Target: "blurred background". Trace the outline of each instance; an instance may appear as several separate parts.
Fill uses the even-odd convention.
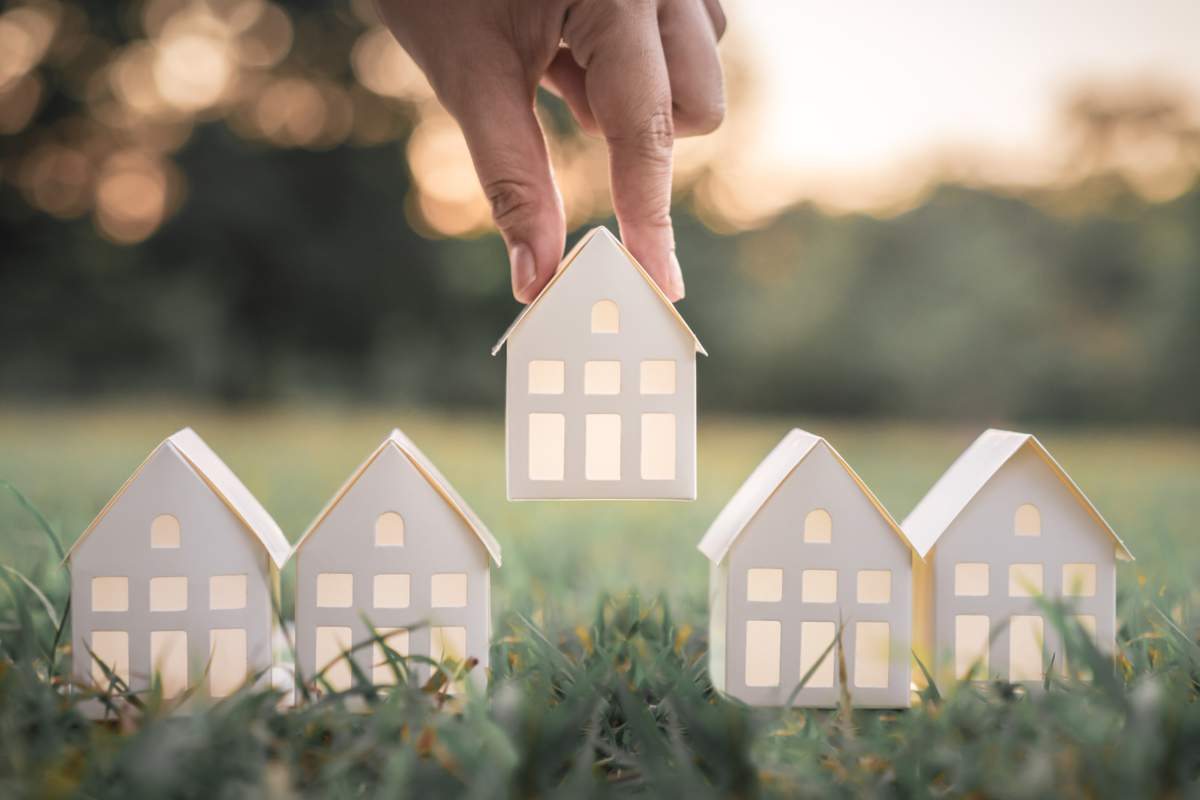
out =
[[[701,502],[689,505],[587,506],[586,525],[554,505],[511,507],[502,500],[503,363],[487,352],[515,314],[505,255],[457,129],[365,0],[278,3],[265,0],[14,0],[0,11],[0,472],[23,487],[72,539],[154,444],[181,424],[194,423],[296,537],[344,477],[394,423],[404,425],[511,543],[539,556],[506,561],[504,584],[526,590],[539,574],[578,591],[636,580],[667,581],[654,563],[633,570],[595,549],[545,555],[560,526],[637,537],[645,527],[670,527],[662,558],[690,548],[730,492],[787,427],[799,423],[839,435],[841,448],[900,518],[985,422],[1033,427],[1093,495],[1137,550],[1167,514],[1190,536],[1200,483],[1200,31],[1200,6],[1190,0],[977,4],[932,0],[906,5],[726,0],[727,123],[714,135],[678,145],[674,220],[689,293],[680,307],[712,355],[701,363]],[[604,145],[578,134],[563,104],[544,94],[538,99],[573,233],[610,219]],[[693,552],[688,591],[702,601],[704,561]]]

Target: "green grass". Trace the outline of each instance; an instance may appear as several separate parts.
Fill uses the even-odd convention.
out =
[[[491,526],[504,547],[505,566],[494,574],[493,675],[488,695],[441,706],[437,685],[407,688],[384,697],[358,686],[372,713],[349,713],[337,696],[284,714],[270,694],[245,692],[200,715],[173,719],[149,696],[144,719],[105,726],[84,722],[60,691],[67,655],[53,637],[67,598],[57,557],[31,511],[0,490],[0,562],[17,570],[0,576],[0,797],[468,796],[595,795],[633,791],[670,796],[765,793],[794,796],[1182,796],[1200,793],[1200,646],[1196,644],[1200,550],[1194,546],[1200,514],[1200,434],[1177,430],[1037,429],[1042,439],[1126,539],[1139,561],[1119,571],[1120,652],[1117,662],[1093,661],[1094,683],[1056,682],[1043,697],[1022,697],[1003,684],[924,697],[914,709],[893,713],[750,710],[712,694],[704,670],[707,564],[694,545],[721,504],[791,423],[826,434],[899,518],[976,433],[976,428],[838,423],[833,421],[707,419],[701,431],[700,498],[696,503],[508,503],[504,500],[502,431],[497,419],[337,408],[234,414],[160,408],[147,410],[9,409],[0,413],[0,477],[13,481],[68,544],[156,443],[181,424],[192,424],[256,493],[293,540],[391,425],[399,424],[427,451]],[[1070,663],[1099,658],[1080,641]]]

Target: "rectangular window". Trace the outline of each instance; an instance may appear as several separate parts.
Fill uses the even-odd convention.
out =
[[[1087,563],[1069,563],[1062,566],[1062,591],[1065,596],[1088,597],[1094,597],[1096,593],[1096,565]]]
[[[431,607],[466,607],[468,598],[468,582],[466,573],[442,573],[432,575],[431,582]]]
[[[670,395],[676,393],[676,362],[672,360],[647,360],[640,363],[640,393],[647,395]]]
[[[956,596],[968,596],[983,597],[989,595],[989,565],[985,563],[957,563],[955,567],[955,575],[954,592]]]
[[[586,429],[586,443],[585,475],[588,480],[620,480],[621,416],[616,414],[587,414],[585,419]]]
[[[350,652],[352,635],[350,627],[336,626],[317,626],[315,638],[315,668],[334,691],[343,691],[349,689],[353,682],[353,673],[347,657],[342,654]]]
[[[188,609],[188,579],[182,575],[177,577],[155,577],[150,579],[150,611],[155,612],[165,612],[182,611]]]
[[[763,687],[778,686],[780,681],[781,623],[777,621],[765,620],[751,620],[746,623],[745,680],[746,687]]]
[[[1081,679],[1089,681],[1094,677],[1091,670],[1085,661],[1077,665],[1069,662],[1068,654],[1064,654],[1063,667],[1066,674],[1074,674]],[[1096,617],[1092,615],[1072,615],[1071,618],[1095,644],[1096,631]]]
[[[674,414],[658,413],[641,414],[641,477],[645,480],[673,480],[676,475],[676,422]]]
[[[783,569],[752,568],[747,571],[747,601],[752,602],[780,602],[782,597]]]
[[[374,576],[373,587],[373,607],[379,609],[388,609],[407,608],[410,603],[410,574],[379,574]]]
[[[91,673],[93,681],[98,688],[106,689],[111,681],[101,666],[101,662],[128,687],[130,674],[129,665],[129,639],[127,631],[92,631],[90,644],[93,655]]]
[[[564,361],[534,360],[528,363],[528,390],[529,394],[550,395],[555,395],[564,393]]]
[[[353,573],[318,573],[316,587],[316,605],[320,608],[349,608],[353,606]]]
[[[621,361],[586,361],[585,366],[585,380],[584,391],[586,395],[616,395],[620,393],[621,373]]]
[[[234,693],[245,681],[248,673],[247,636],[245,629],[211,629],[210,637],[209,692],[214,697],[224,697]]]
[[[955,665],[955,676],[962,681],[974,669],[974,680],[985,680],[989,673],[989,618],[984,615],[957,615],[955,619],[955,639],[954,643]]]
[[[837,599],[837,583],[838,573],[834,570],[803,570],[802,575],[802,602],[809,603],[835,603]]]
[[[210,610],[233,610],[246,608],[247,602],[247,579],[245,574],[238,575],[219,575],[210,577]]]
[[[860,570],[857,575],[857,602],[861,604],[888,604],[891,599],[891,572],[886,570]]]
[[[889,684],[890,650],[890,628],[888,623],[873,621],[855,623],[855,651],[854,680],[855,686],[862,688],[887,688]]]
[[[461,663],[465,660],[467,653],[467,643],[466,628],[453,626],[446,627],[440,626],[430,627],[431,635],[431,651],[430,658],[439,663],[445,660],[450,660]]]
[[[1041,594],[1043,590],[1043,566],[1039,563],[1023,563],[1009,565],[1009,597],[1029,597]]]
[[[395,684],[397,676],[382,646],[377,641],[373,646],[373,659],[372,682],[377,685],[388,685]],[[409,634],[406,628],[376,628],[376,632],[383,640],[383,644],[398,656],[405,657],[409,655]]]
[[[186,631],[173,630],[169,631],[151,631],[150,647],[152,668],[161,681],[163,697],[167,699],[174,698],[186,690],[188,681],[188,652]]]
[[[565,418],[563,414],[533,413],[528,415],[529,437],[528,467],[530,480],[562,480],[564,472],[565,432]]]
[[[121,612],[128,611],[128,577],[93,577],[91,584],[91,606],[93,612]]]
[[[836,654],[834,650],[830,648],[835,639],[836,633],[835,623],[831,621],[806,621],[801,623],[800,669],[798,679],[802,679],[815,665],[819,665],[806,684],[806,688],[828,688],[834,685]]]
[[[1009,629],[1010,647],[1009,682],[1032,681],[1041,681],[1043,677],[1043,618],[1035,615],[1013,615],[1011,619]]]

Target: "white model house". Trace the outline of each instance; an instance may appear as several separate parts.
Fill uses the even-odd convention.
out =
[[[784,705],[809,670],[817,668],[793,700],[797,706],[826,707],[837,705],[840,689],[837,646],[843,649],[852,703],[864,707],[905,707],[910,703],[911,582],[912,552],[899,526],[857,474],[825,439],[801,430],[791,430],[752,473],[710,526],[698,547],[710,560],[710,674],[716,688],[749,704],[761,706]]]
[[[508,494],[510,499],[583,498],[695,498],[696,353],[706,351],[672,304],[620,242],[602,226],[588,232],[560,263],[557,274],[521,313],[492,350],[494,356],[507,343],[506,433]]]
[[[1052,655],[1058,670],[1065,661],[1060,634],[1046,620],[1037,596],[1068,599],[1081,626],[1092,633],[1101,647],[1112,649],[1115,633],[1115,560],[1133,558],[1119,537],[1034,435],[989,429],[967,448],[912,511],[902,526],[923,561],[914,558],[917,653],[942,682],[970,676],[981,681],[995,677],[1040,687]]]
[[[291,547],[274,521],[249,491],[195,432],[186,428],[172,435],[153,451],[80,536],[68,554],[71,568],[73,665],[75,683],[105,689],[110,683],[101,661],[135,692],[147,689],[154,673],[159,674],[164,695],[170,699],[198,683],[196,696],[228,696],[248,679],[266,674],[272,664],[272,638],[276,617],[273,604],[278,592],[278,571],[287,559]]]
[[[469,656],[480,661],[471,677],[481,682],[487,669],[490,638],[490,563],[501,564],[500,546],[479,518],[431,462],[403,433],[395,429],[347,480],[296,545],[296,649],[299,675],[310,682],[319,671],[334,690],[348,688],[353,682],[353,670],[343,654],[348,652],[364,676],[376,684],[394,683],[396,674],[379,644],[371,644],[372,626],[394,652],[462,663]],[[414,677],[427,680],[433,668],[421,663]]]

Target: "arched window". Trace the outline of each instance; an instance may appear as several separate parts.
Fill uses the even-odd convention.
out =
[[[807,514],[805,519],[803,540],[807,543],[827,543],[831,542],[832,521],[830,513],[823,509],[815,509]]]
[[[379,515],[375,525],[375,546],[404,546],[405,525],[402,517],[398,512],[388,511]]]
[[[177,518],[169,514],[163,514],[155,517],[152,521],[150,533],[151,537],[151,549],[173,549],[181,547],[181,527]]]
[[[1014,533],[1018,536],[1041,536],[1041,519],[1039,510],[1033,504],[1023,504],[1016,511],[1014,521]]]
[[[610,300],[600,300],[593,305],[591,313],[591,332],[596,333],[617,333],[619,329],[619,309],[616,303]]]

